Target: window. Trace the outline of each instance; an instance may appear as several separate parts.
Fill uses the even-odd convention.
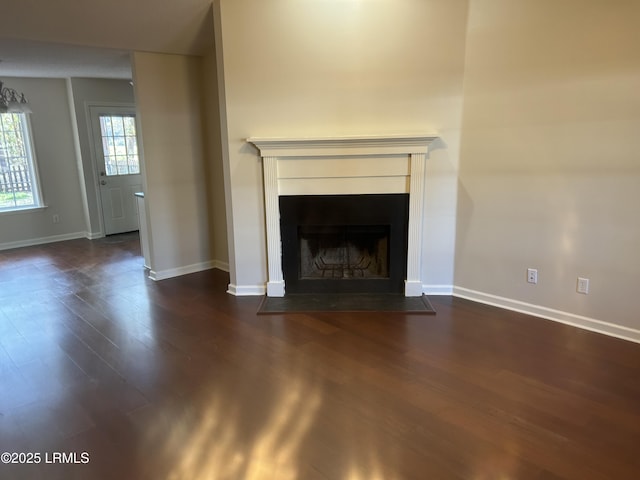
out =
[[[36,173],[35,160],[31,144],[31,139],[27,117],[24,113],[0,113],[0,212],[5,211],[33,208],[41,206],[41,199],[40,190]]]
[[[105,165],[106,176],[139,174],[140,170],[135,125],[135,117],[131,115],[100,115],[100,124]]]

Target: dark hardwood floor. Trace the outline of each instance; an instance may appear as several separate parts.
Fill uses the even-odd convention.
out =
[[[12,459],[41,461],[29,464],[0,464],[1,479],[160,479],[323,480],[465,479],[474,480],[539,479],[640,479],[640,345],[452,297],[431,297],[436,316],[371,313],[347,314],[329,313],[256,316],[261,298],[226,295],[227,274],[214,270],[154,283],[146,278],[135,233],[93,241],[79,240],[0,252],[0,452],[16,452]]]

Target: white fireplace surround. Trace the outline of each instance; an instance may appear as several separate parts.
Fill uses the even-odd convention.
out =
[[[395,135],[387,136],[330,137],[320,138],[250,138],[246,140],[257,147],[263,160],[268,273],[267,296],[283,297],[286,289],[282,269],[282,260],[279,205],[278,196],[283,195],[323,195],[409,193],[409,217],[408,232],[407,277],[405,281],[405,296],[422,296],[421,266],[425,172],[425,166],[429,145],[438,137],[433,135]]]

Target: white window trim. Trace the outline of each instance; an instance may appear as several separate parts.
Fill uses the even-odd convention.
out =
[[[20,206],[16,206],[9,208],[0,208],[0,214],[7,214],[22,213],[47,208],[44,202],[41,185],[37,157],[35,152],[35,148],[32,128],[29,114],[20,113],[21,124],[23,132],[25,136],[25,147],[27,155],[30,161],[28,162],[29,172],[33,180],[32,185],[32,190],[34,201],[34,205]]]

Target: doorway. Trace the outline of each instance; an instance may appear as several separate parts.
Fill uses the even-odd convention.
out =
[[[135,108],[119,106],[91,106],[89,110],[93,140],[99,195],[99,200],[105,235],[109,235],[139,230],[138,212],[134,194],[142,191],[142,181],[136,124]]]

